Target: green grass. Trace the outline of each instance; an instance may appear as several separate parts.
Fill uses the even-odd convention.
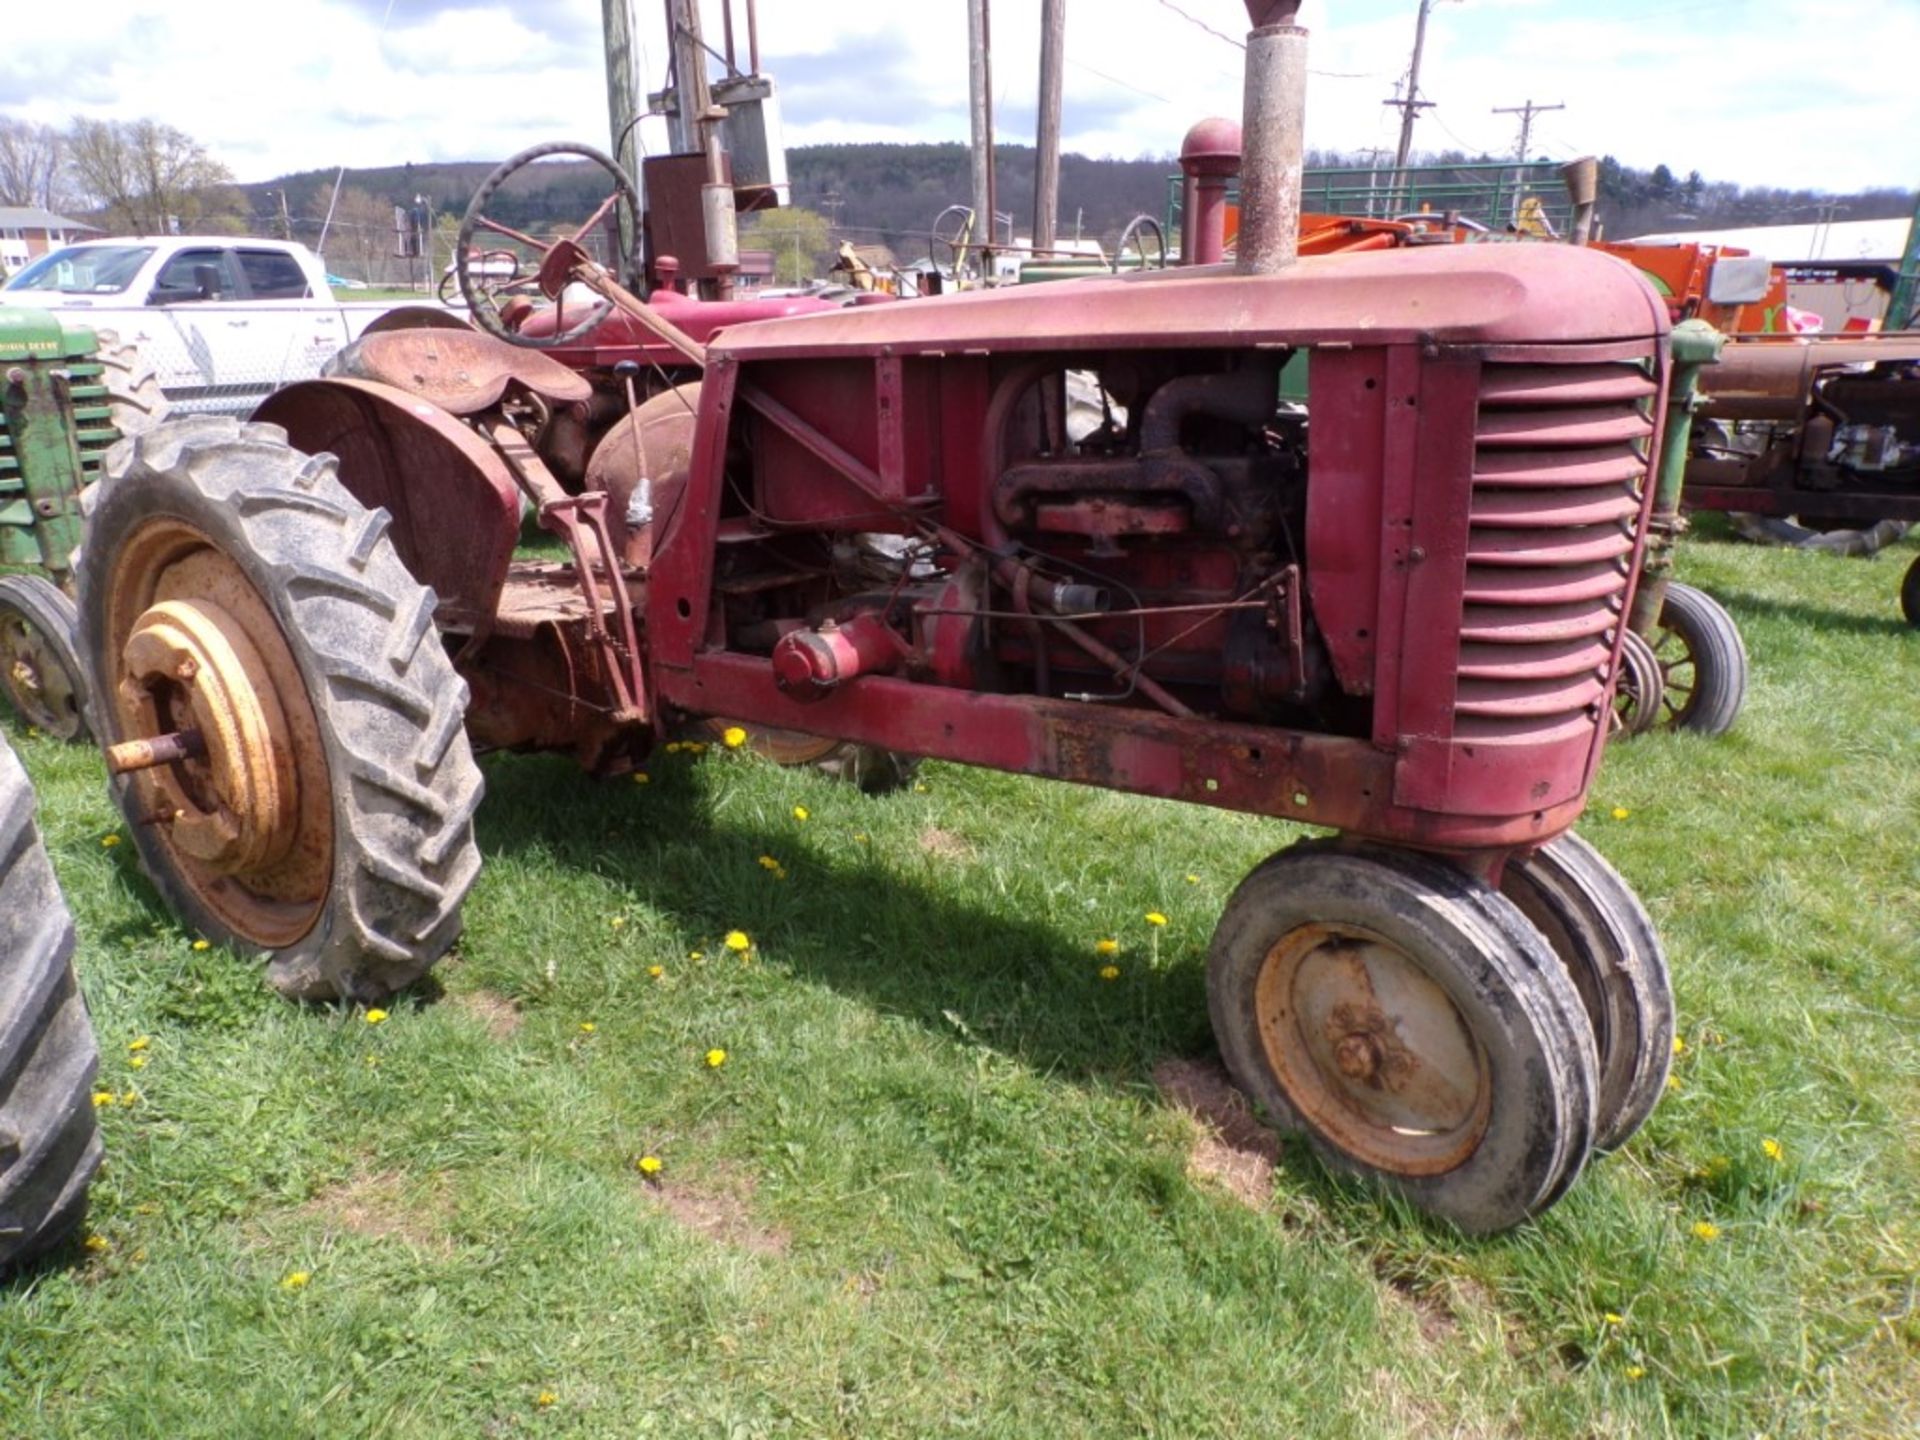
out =
[[[0,1433],[10,1436],[573,1436],[1906,1435],[1920,1425],[1920,1043],[1914,1021],[1920,933],[1920,641],[1894,601],[1911,543],[1873,564],[1750,549],[1704,538],[1684,551],[1681,571],[1734,609],[1753,657],[1752,697],[1736,734],[1716,743],[1661,735],[1610,751],[1584,830],[1640,889],[1670,948],[1687,1051],[1653,1121],[1538,1224],[1500,1238],[1467,1241],[1327,1174],[1289,1145],[1257,1210],[1188,1168],[1197,1130],[1152,1084],[1157,1063],[1210,1055],[1201,970],[1212,923],[1242,874],[1297,832],[1271,822],[931,764],[919,789],[877,801],[725,751],[657,756],[649,785],[591,783],[555,759],[492,759],[480,836],[488,857],[458,953],[384,1021],[276,1000],[245,961],[194,948],[134,870],[92,754],[11,733],[40,789],[43,824],[82,933],[79,961],[103,1048],[102,1085],[137,1099],[100,1110],[110,1157],[95,1190],[91,1250],[77,1245],[0,1293]],[[1101,982],[1095,940],[1120,938],[1119,979]],[[663,1160],[658,1189],[635,1172],[641,1154]],[[744,961],[720,943],[736,927],[754,940]]]

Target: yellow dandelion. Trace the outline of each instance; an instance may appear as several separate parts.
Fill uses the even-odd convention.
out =
[[[1109,964],[1101,968],[1098,973],[1102,980],[1110,982],[1117,979],[1121,973],[1120,968],[1116,965]]]
[[[1761,1145],[1762,1151],[1769,1160],[1779,1163],[1784,1161],[1784,1147],[1777,1139],[1769,1137],[1763,1139]]]
[[[381,1064],[379,1057],[370,1055],[365,1058],[368,1068],[378,1068]]]
[[[119,1104],[128,1107],[132,1106],[139,1102],[141,1097],[138,1091],[130,1088],[122,1093],[119,1098]]]
[[[705,1062],[708,1067],[717,1069],[725,1063],[728,1057],[726,1050],[719,1048],[714,1048],[705,1053]]]
[[[632,777],[633,783],[637,785],[645,785],[650,784],[650,775],[644,771],[635,771]]]
[[[373,1008],[365,1011],[363,1018],[365,1023],[371,1025],[378,1025],[384,1023],[389,1017],[389,1011],[379,1008]]]
[[[912,788],[914,793],[923,794],[928,793],[928,787],[922,782],[916,782]]]
[[[1677,1034],[1673,1037],[1672,1046],[1672,1052],[1676,1057],[1686,1054],[1688,1050],[1688,1044],[1683,1036]]]
[[[1631,811],[1625,807],[1616,806],[1611,811],[1611,817],[1617,821],[1623,821],[1629,818]]]
[[[128,1041],[128,1047],[129,1052],[137,1053],[148,1049],[150,1045],[150,1037],[140,1036]]]
[[[1644,1366],[1636,1364],[1625,1367],[1624,1374],[1629,1380],[1637,1380],[1643,1378],[1646,1373]]]
[[[542,1390],[536,1398],[536,1404],[543,1409],[553,1406],[557,1401],[557,1394],[550,1390]]]
[[[611,916],[609,920],[610,927],[616,929],[623,928],[627,922],[626,917],[619,915]]]
[[[694,950],[689,952],[689,960],[698,962],[704,959],[704,952],[699,950]]]
[[[648,967],[647,973],[650,978],[658,979],[663,977],[665,973],[664,965],[655,964]]]
[[[596,1032],[597,1028],[595,1022],[586,1021],[579,1024],[579,1029],[581,1033],[590,1035]]]
[[[869,843],[870,839],[869,835],[864,832],[855,832],[852,838],[856,843],[865,844]]]
[[[684,742],[674,741],[666,744],[664,748],[666,754],[679,754],[685,747]]]
[[[761,868],[770,871],[779,871],[782,867],[781,862],[773,856],[763,854],[759,856],[757,862]]]
[[[191,949],[197,952],[204,952],[210,949],[210,941],[204,938],[196,938],[191,945]]]
[[[115,834],[110,834],[102,837],[100,843],[103,848],[113,848],[117,846],[121,843],[121,837]]]
[[[1612,1312],[1604,1312],[1603,1317],[1604,1323],[1610,1326],[1621,1326],[1625,1324],[1625,1320],[1622,1315]]]
[[[643,1174],[649,1176],[659,1175],[663,1168],[663,1163],[656,1155],[648,1154],[640,1157],[636,1163],[637,1169]]]
[[[111,1249],[111,1242],[104,1237],[97,1234],[89,1234],[83,1242],[84,1248],[91,1253],[103,1253]]]
[[[286,1275],[280,1282],[281,1288],[291,1291],[301,1290],[308,1286],[312,1277],[310,1272],[302,1270],[296,1270]]]
[[[746,744],[748,739],[748,732],[741,726],[729,726],[723,732],[722,739],[727,748],[736,749]]]
[[[1670,1074],[1667,1078],[1666,1087],[1669,1091],[1678,1092],[1683,1088],[1680,1078],[1676,1075]]]
[[[1157,928],[1164,927],[1169,923],[1166,915],[1157,911],[1149,911],[1144,915],[1145,922],[1149,925]]]
[[[1703,1220],[1695,1222],[1691,1228],[1693,1236],[1704,1242],[1710,1242],[1718,1238],[1721,1232],[1718,1226],[1710,1221]]]
[[[1185,882],[1191,885],[1198,885],[1200,882],[1200,875],[1189,873],[1184,876]]]
[[[803,822],[810,819],[810,813],[806,806],[800,805],[795,805],[792,809],[791,814],[795,820]]]
[[[92,1095],[92,1103],[95,1108],[111,1106],[116,1103],[117,1096],[112,1091],[94,1091]]]
[[[129,1061],[130,1067],[137,1070],[145,1067],[148,1062],[148,1057],[143,1054],[138,1054],[131,1057]]]
[[[709,747],[705,742],[685,742],[684,749],[689,753],[698,756],[704,754]]]
[[[723,939],[726,948],[737,953],[744,953],[750,949],[752,943],[749,937],[745,932],[738,930],[730,930]]]
[[[1094,948],[1097,954],[1104,956],[1110,956],[1118,953],[1120,946],[1117,940],[1109,937],[1100,939],[1095,942]]]

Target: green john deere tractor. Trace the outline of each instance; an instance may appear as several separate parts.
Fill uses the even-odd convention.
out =
[[[85,740],[83,673],[74,648],[76,613],[69,593],[82,522],[82,491],[97,478],[104,455],[118,439],[145,431],[162,418],[166,404],[152,370],[110,332],[63,324],[48,312],[0,307],[0,692],[27,723],[66,740]]]

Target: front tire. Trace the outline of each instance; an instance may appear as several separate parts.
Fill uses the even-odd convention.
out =
[[[76,649],[77,614],[72,600],[50,581],[35,575],[0,575],[0,691],[24,721],[59,739],[77,743],[88,739],[84,713],[85,679]]]
[[[1743,706],[1748,680],[1748,660],[1739,631],[1730,614],[1716,600],[1693,587],[1674,581],[1668,587],[1652,646],[1663,673],[1662,726],[1714,738],[1731,730]]]
[[[95,1036],[72,968],[75,932],[33,819],[35,799],[22,767],[4,741],[0,741],[0,1270],[14,1266],[58,1244],[79,1225],[85,1211],[89,1185],[101,1162],[102,1150],[91,1094],[99,1062]]]
[[[291,998],[378,1000],[418,979],[459,935],[461,902],[480,869],[471,820],[483,788],[462,725],[468,687],[454,672],[432,623],[436,597],[410,576],[390,540],[388,512],[363,508],[339,483],[333,456],[306,457],[288,446],[279,427],[194,416],[156,429],[122,447],[102,484],[79,573],[82,642],[101,745],[193,732],[206,753],[116,777],[111,790],[157,889],[188,925],[216,941],[269,956],[268,980]]]
[[[1578,995],[1545,940],[1507,899],[1438,859],[1383,847],[1309,840],[1277,854],[1251,873],[1228,902],[1212,942],[1208,973],[1209,1014],[1228,1070],[1278,1127],[1302,1133],[1330,1165],[1395,1189],[1420,1208],[1471,1232],[1488,1233],[1516,1225],[1553,1202],[1581,1171],[1592,1141],[1597,1070],[1593,1037]]]

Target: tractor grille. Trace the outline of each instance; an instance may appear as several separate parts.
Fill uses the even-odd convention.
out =
[[[1488,361],[1482,370],[1469,533],[1455,734],[1461,740],[1548,739],[1591,731],[1606,687],[1616,631],[1622,617],[1647,478],[1657,384],[1644,363],[1604,361],[1576,365]]]
[[[120,437],[111,424],[107,390],[99,361],[89,358],[67,361],[61,366],[69,372],[75,437],[82,467],[81,486],[98,479],[105,451]],[[4,407],[0,407],[0,495],[19,494],[22,484],[14,437]],[[51,397],[51,375],[35,376],[37,382],[49,386],[47,393]]]

